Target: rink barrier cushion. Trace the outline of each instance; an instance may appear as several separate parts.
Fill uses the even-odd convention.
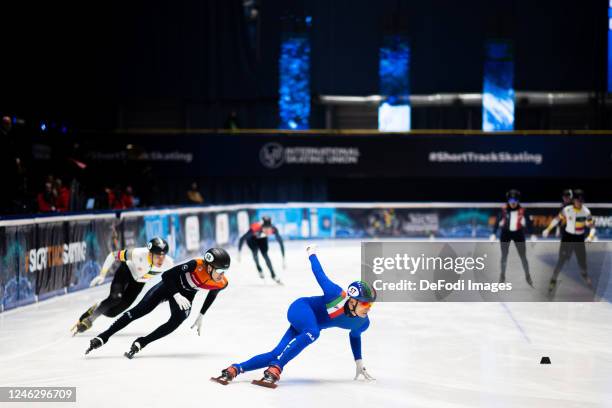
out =
[[[89,283],[97,274],[108,252],[145,244],[150,236],[159,235],[168,240],[171,248],[170,256],[178,260],[199,256],[203,250],[212,246],[234,246],[240,235],[253,221],[269,215],[286,239],[393,238],[479,239],[489,237],[500,203],[277,203],[193,207],[81,213],[72,215],[36,216],[0,220],[0,311],[10,309],[66,293],[89,288]],[[533,233],[539,234],[550,217],[558,212],[558,203],[524,203],[534,227]],[[612,204],[590,204],[599,239],[612,238]],[[107,281],[112,279],[112,273],[108,273]]]

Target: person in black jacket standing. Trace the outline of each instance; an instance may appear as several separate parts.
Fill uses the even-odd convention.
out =
[[[526,254],[525,237],[525,231],[527,227],[527,219],[524,208],[520,204],[520,198],[521,194],[518,190],[512,189],[506,193],[507,202],[502,208],[501,213],[495,225],[490,239],[494,241],[498,229],[501,229],[500,237],[501,255],[501,266],[500,283],[505,282],[506,278],[507,259],[509,251],[510,243],[514,241],[524,270],[526,282],[533,287],[533,284],[529,269],[529,266]]]

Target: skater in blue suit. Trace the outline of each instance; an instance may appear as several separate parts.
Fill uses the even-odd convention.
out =
[[[353,282],[346,292],[326,276],[315,253],[316,249],[315,245],[309,245],[307,250],[313,273],[323,292],[322,296],[303,297],[296,300],[290,305],[287,315],[290,325],[286,332],[276,347],[269,352],[255,356],[245,362],[234,364],[223,370],[221,376],[212,379],[225,385],[234,379],[238,374],[266,367],[263,379],[253,383],[274,388],[285,365],[294,358],[305,348],[317,340],[321,330],[329,328],[339,328],[349,330],[349,338],[352,351],[356,364],[356,374],[355,379],[362,375],[366,380],[373,380],[363,365],[361,353],[361,335],[369,326],[369,319],[367,315],[373,303],[376,299],[376,292],[368,283],[361,281]]]

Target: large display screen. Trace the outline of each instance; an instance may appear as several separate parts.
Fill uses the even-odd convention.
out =
[[[379,84],[380,94],[386,97],[386,101],[381,104],[379,108],[379,130],[384,131],[406,131],[410,130],[410,116],[411,112],[409,99],[410,91],[410,46],[407,37],[400,35],[390,35],[384,37],[379,56]]]
[[[612,93],[612,0],[609,0],[608,19],[608,80],[607,85],[608,83],[607,89],[609,93]]]
[[[483,111],[482,129],[485,131],[510,131],[514,129],[514,115],[515,109],[513,80],[514,68],[512,44],[508,41],[504,40],[492,40],[487,42],[486,49],[484,72],[483,95]]]
[[[280,129],[309,129],[310,101],[310,41],[306,33],[290,33],[285,35],[282,40],[279,67],[280,76],[279,81],[279,101]]]

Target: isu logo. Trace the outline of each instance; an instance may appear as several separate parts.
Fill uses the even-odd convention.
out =
[[[284,154],[284,150],[283,146],[277,143],[266,143],[261,149],[259,154],[260,160],[263,166],[269,169],[275,169],[279,167],[283,164],[285,159]]]

